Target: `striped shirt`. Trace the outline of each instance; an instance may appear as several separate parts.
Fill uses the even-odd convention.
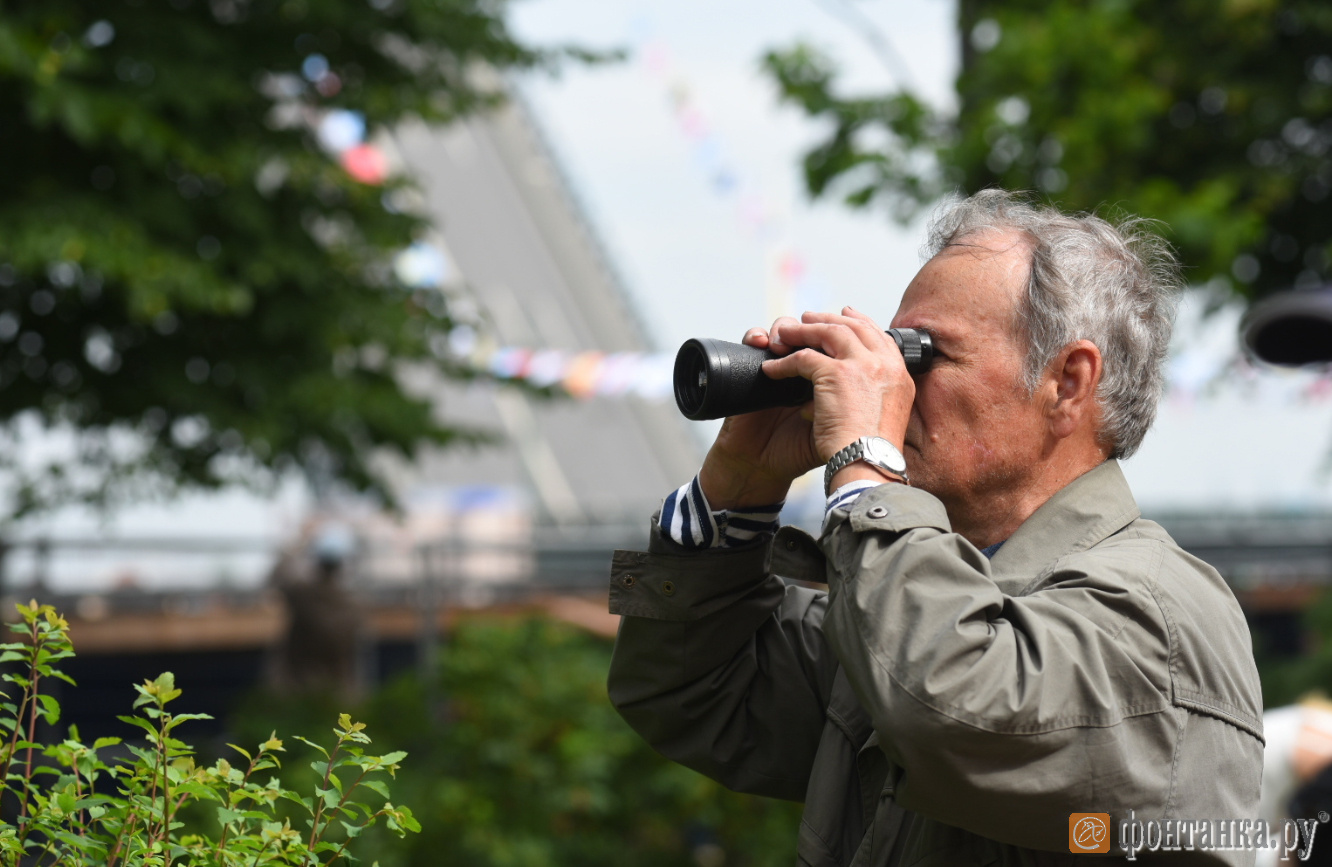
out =
[[[775,533],[779,526],[779,514],[785,502],[728,510],[711,510],[697,477],[666,496],[661,511],[660,525],[667,538],[689,549],[738,546],[751,541],[762,533]],[[864,480],[851,482],[835,490],[827,500],[824,519],[836,508],[849,508],[862,492],[880,483]]]
[[[662,507],[660,525],[667,538],[689,549],[738,546],[752,540],[762,533],[775,533],[779,526],[779,514],[785,502],[736,510],[711,510],[697,476],[692,481],[667,495]],[[832,492],[827,498],[823,522],[825,527],[834,509],[849,509],[865,491],[884,483],[870,480],[856,480],[843,485]],[[981,549],[981,553],[988,559],[993,557],[1005,542],[1001,541]]]

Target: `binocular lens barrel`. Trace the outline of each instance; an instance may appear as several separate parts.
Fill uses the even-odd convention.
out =
[[[690,339],[681,346],[675,361],[673,379],[675,398],[681,413],[691,420],[710,420],[780,406],[796,406],[813,399],[813,387],[810,381],[800,377],[776,380],[765,376],[761,366],[764,361],[778,357],[770,351],[714,339]],[[929,333],[915,329],[887,330],[902,353],[909,373],[922,373],[928,370],[934,356]]]

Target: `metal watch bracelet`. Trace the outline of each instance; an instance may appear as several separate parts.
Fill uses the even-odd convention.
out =
[[[835,474],[845,467],[860,460],[864,460],[872,466],[884,472],[899,476],[907,485],[911,484],[904,468],[899,470],[883,465],[876,461],[866,460],[867,452],[867,442],[871,437],[862,437],[835,453],[826,464],[824,479],[825,496],[831,495],[831,483]]]

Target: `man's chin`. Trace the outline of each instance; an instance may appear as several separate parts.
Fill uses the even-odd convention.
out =
[[[907,468],[910,485],[942,499],[950,494],[952,485],[947,484],[949,476],[938,473],[929,461],[922,459],[918,452],[907,452]]]
[[[911,486],[933,493],[935,477],[928,465],[919,460],[913,461],[908,456],[907,463],[907,470],[909,481]]]

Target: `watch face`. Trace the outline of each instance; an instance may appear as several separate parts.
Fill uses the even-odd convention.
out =
[[[880,437],[870,437],[865,444],[865,460],[894,472],[900,473],[905,471],[906,467],[904,458],[890,442]]]

